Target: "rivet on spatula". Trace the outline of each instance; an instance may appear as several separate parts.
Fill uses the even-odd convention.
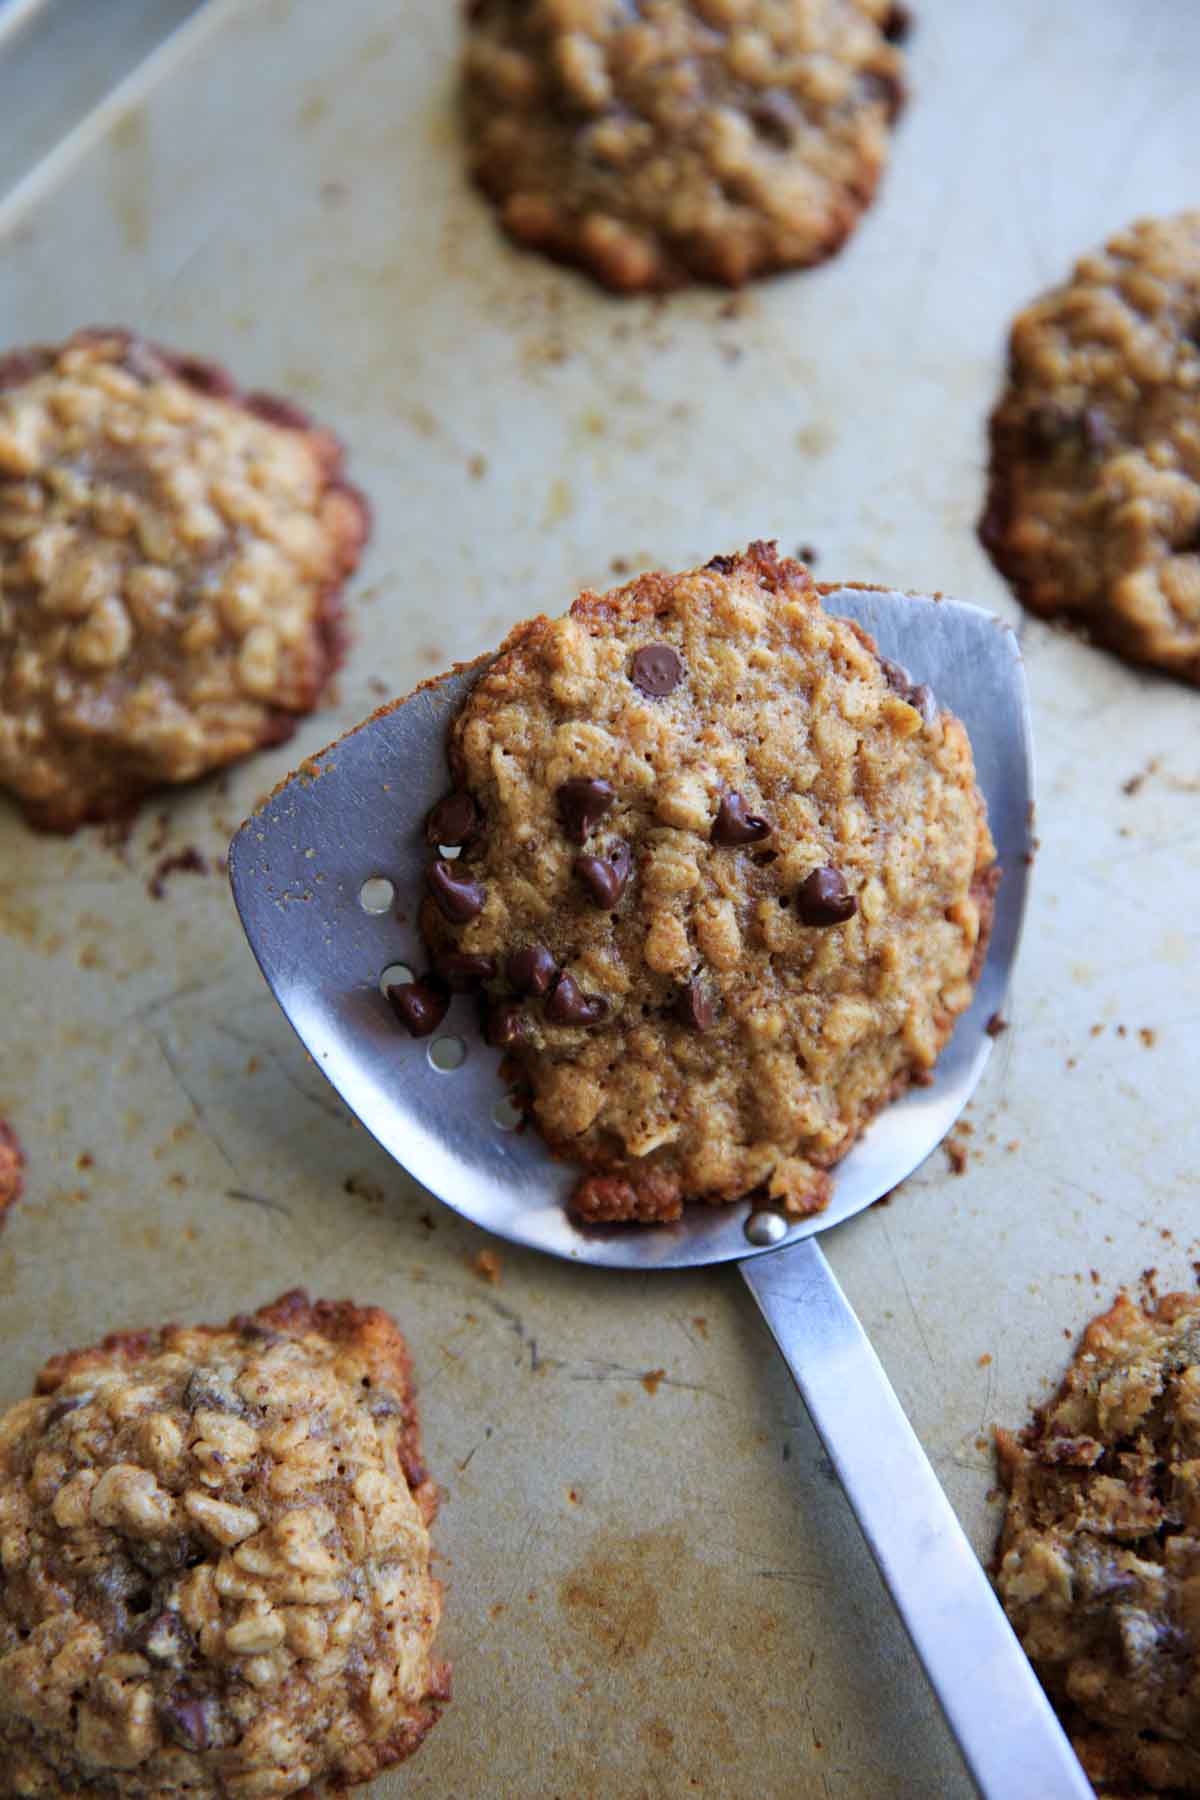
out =
[[[758,1211],[750,1215],[745,1222],[744,1231],[747,1240],[753,1245],[761,1248],[779,1243],[786,1236],[788,1229],[787,1221],[779,1214],[768,1211]]]

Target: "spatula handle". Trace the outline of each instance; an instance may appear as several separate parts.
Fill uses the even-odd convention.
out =
[[[795,1380],[984,1800],[1091,1800],[1092,1790],[890,1385],[884,1371],[815,1238],[743,1262],[741,1271]]]

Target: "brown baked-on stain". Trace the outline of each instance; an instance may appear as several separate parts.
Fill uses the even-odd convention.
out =
[[[561,1656],[579,1679],[581,1696],[608,1690],[607,1716],[645,1711],[635,1730],[644,1761],[632,1751],[622,1766],[621,1800],[697,1791],[716,1794],[739,1792],[730,1777],[747,1737],[772,1731],[771,1687],[754,1673],[782,1655],[799,1660],[806,1645],[782,1643],[778,1617],[755,1600],[744,1570],[704,1562],[695,1555],[691,1533],[665,1525],[626,1537],[605,1527],[593,1536],[582,1559],[558,1584],[558,1616],[546,1616],[546,1648],[552,1664]],[[565,1748],[571,1766],[556,1766],[556,1791],[575,1800],[610,1800],[615,1790],[598,1769],[596,1740],[581,1733],[576,1748]],[[697,1680],[697,1634],[703,1635],[704,1680]],[[807,1792],[793,1769],[784,1792]],[[621,1722],[621,1740],[627,1745],[633,1732]]]
[[[666,1373],[664,1369],[658,1368],[644,1373],[640,1378],[642,1386],[648,1394],[653,1395],[657,1393],[658,1389],[665,1377]]]
[[[23,1173],[25,1166],[25,1156],[16,1134],[4,1120],[0,1118],[0,1229],[6,1221],[12,1207],[20,1197],[23,1190]]]

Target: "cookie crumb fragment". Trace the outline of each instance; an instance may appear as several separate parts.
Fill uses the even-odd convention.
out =
[[[0,1228],[2,1228],[12,1207],[19,1199],[23,1190],[25,1159],[22,1147],[14,1131],[4,1120],[0,1118]]]

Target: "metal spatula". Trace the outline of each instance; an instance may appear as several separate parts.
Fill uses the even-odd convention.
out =
[[[829,611],[853,618],[967,725],[1003,871],[988,961],[970,1011],[962,1017],[928,1088],[915,1088],[880,1115],[836,1171],[832,1203],[822,1215],[796,1223],[751,1207],[697,1208],[679,1225],[597,1232],[575,1225],[564,1204],[578,1172],[551,1158],[534,1132],[515,1133],[498,1074],[499,1053],[484,1045],[470,1000],[456,1001],[438,1035],[418,1042],[400,1031],[381,988],[424,966],[415,922],[425,863],[423,816],[449,785],[444,752],[448,724],[490,658],[458,670],[374,716],[302,767],[241,828],[230,850],[230,876],[244,928],[267,981],[298,1035],[340,1095],[385,1148],[436,1196],[473,1222],[513,1242],[580,1262],[644,1271],[736,1261],[796,1381],[977,1782],[988,1800],[1081,1800],[1092,1792],[874,1353],[818,1246],[817,1235],[861,1211],[908,1176],[943,1137],[975,1089],[991,1049],[986,1023],[1003,1003],[1022,921],[1033,810],[1029,709],[1016,639],[1004,624],[975,607],[887,592],[844,589],[825,596]]]

